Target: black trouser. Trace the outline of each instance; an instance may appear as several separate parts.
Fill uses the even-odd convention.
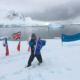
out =
[[[31,63],[34,59],[34,57],[36,57],[40,64],[41,62],[42,64],[42,58],[41,54],[39,55],[37,55],[31,54],[28,62],[28,66],[32,64]]]

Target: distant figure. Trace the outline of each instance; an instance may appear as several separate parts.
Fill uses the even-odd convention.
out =
[[[31,41],[30,39],[29,44],[31,48],[31,54],[29,59],[28,64],[26,67],[32,66],[31,65],[31,63],[34,59],[35,56],[39,62],[38,64],[40,65],[41,62],[42,64],[42,58],[41,53],[38,53],[34,54],[36,43],[37,42],[36,35],[34,34],[31,35]],[[46,41],[43,40],[43,45],[41,46],[44,46],[46,42]]]

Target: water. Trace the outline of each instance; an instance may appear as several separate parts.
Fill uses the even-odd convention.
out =
[[[64,25],[64,28],[58,28],[48,29],[48,26],[45,26],[41,27],[43,26],[39,26],[35,27],[37,26],[31,27],[18,27],[14,28],[16,27],[8,28],[0,28],[0,37],[7,36],[11,37],[9,38],[11,39],[8,39],[13,41],[14,40],[12,36],[12,34],[17,32],[20,31],[21,31],[21,40],[26,40],[29,36],[30,35],[33,33],[35,33],[38,39],[40,37],[42,39],[53,39],[55,37],[61,37],[61,35],[62,33],[68,35],[73,35],[79,33],[80,33],[80,25]]]

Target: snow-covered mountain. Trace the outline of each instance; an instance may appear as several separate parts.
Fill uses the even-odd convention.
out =
[[[3,13],[5,14],[1,16],[1,15],[0,13],[1,18],[0,19],[0,27],[18,27],[29,26],[44,26],[45,24],[45,22],[37,21],[30,18],[32,17],[26,17],[26,18],[21,14],[17,13],[19,12],[11,11],[7,11],[9,12]],[[15,25],[16,26],[14,26],[14,25]]]
[[[17,27],[30,26],[46,26],[46,22],[38,21],[34,20],[30,17],[25,17],[21,14],[12,10],[7,12],[2,16],[2,19],[0,19],[0,27]],[[57,28],[62,28],[63,26],[59,24],[49,24],[48,28],[54,28],[52,27]],[[0,15],[1,15],[1,14],[0,13]]]
[[[11,11],[7,12],[7,13],[5,17],[5,19],[12,20],[20,20],[25,21],[25,19],[23,15],[18,13],[14,11]]]
[[[30,26],[46,26],[46,22],[38,21],[34,20],[30,17],[26,17],[26,18],[21,14],[12,10],[7,12],[2,16],[2,19],[0,19],[0,27],[17,27]],[[64,26],[57,24],[49,24],[49,28],[54,28],[52,27],[58,28],[62,28]],[[1,14],[0,13],[0,15],[1,15]]]

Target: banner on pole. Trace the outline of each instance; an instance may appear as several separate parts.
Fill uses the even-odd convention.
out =
[[[80,33],[73,35],[68,35],[62,34],[62,42],[68,42],[73,41],[80,40]]]

